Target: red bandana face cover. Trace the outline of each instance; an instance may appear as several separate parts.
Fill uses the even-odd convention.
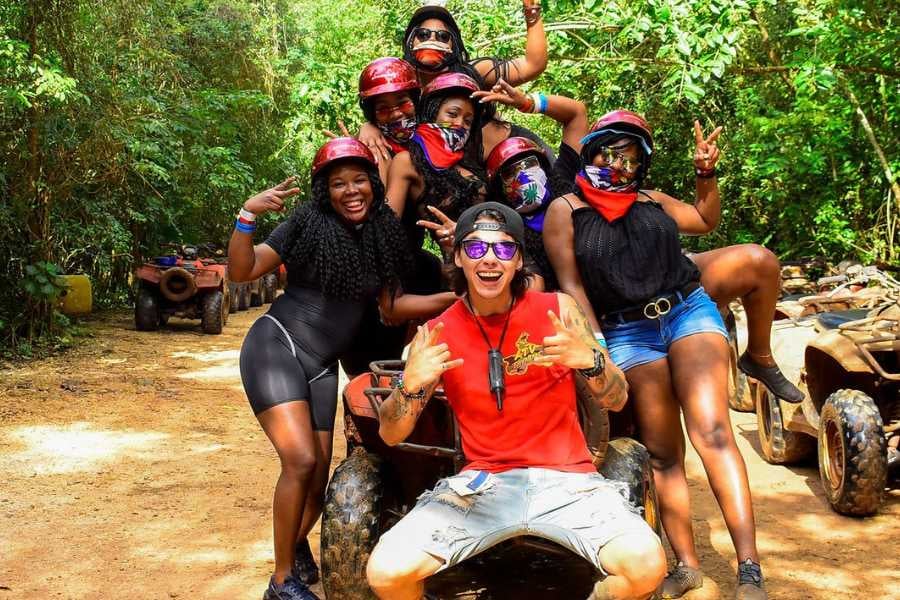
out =
[[[611,191],[602,187],[605,182],[601,181],[594,182],[600,168],[588,165],[576,177],[576,183],[581,191],[584,200],[603,216],[609,222],[613,222],[626,214],[637,198],[637,191]]]
[[[469,136],[470,130],[466,128],[458,128],[444,127],[434,123],[424,123],[417,126],[415,132],[412,137],[412,141],[418,144],[422,149],[428,161],[434,169],[442,170],[451,167],[462,159],[464,153],[463,149]]]

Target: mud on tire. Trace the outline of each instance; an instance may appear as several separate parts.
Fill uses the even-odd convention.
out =
[[[366,581],[366,566],[371,552],[381,533],[381,520],[383,488],[380,460],[367,452],[361,447],[357,447],[336,469],[327,488],[321,528],[321,550],[322,582],[327,598],[345,600],[377,600]]]
[[[599,472],[608,479],[625,483],[628,488],[631,503],[643,509],[643,518],[660,537],[662,533],[658,508],[658,504],[649,453],[643,445],[630,438],[618,438],[610,441],[606,450],[605,461]]]
[[[733,313],[729,310],[725,318],[725,322],[728,333],[729,354],[728,393],[729,408],[738,412],[754,412],[755,404],[747,376],[738,368],[737,363],[740,356],[738,342],[736,321]]]
[[[874,514],[881,504],[886,484],[887,468],[886,442],[882,418],[873,400],[860,390],[841,389],[830,395],[822,408],[818,440],[820,477],[827,497],[835,511],[842,514],[863,516]]]
[[[758,438],[765,460],[772,464],[792,464],[803,460],[811,456],[815,449],[815,439],[807,435],[787,430],[784,425],[779,400],[769,392],[765,385],[755,385],[756,395],[756,406]]]

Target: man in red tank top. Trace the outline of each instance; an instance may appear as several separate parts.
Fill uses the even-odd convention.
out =
[[[519,535],[534,535],[552,540],[590,561],[608,577],[595,586],[589,599],[647,599],[665,576],[665,557],[658,537],[627,499],[623,486],[596,473],[578,420],[574,376],[584,377],[599,404],[619,411],[627,398],[624,376],[598,344],[585,317],[571,296],[529,292],[523,268],[524,226],[517,212],[491,201],[464,211],[456,225],[454,288],[464,296],[440,316],[422,327],[411,344],[403,378],[379,409],[380,435],[391,446],[407,438],[435,387],[441,383],[458,421],[467,464],[459,474],[439,481],[433,490],[422,495],[414,508],[378,541],[367,566],[368,583],[382,600],[420,600],[427,577],[452,566],[504,540]]]

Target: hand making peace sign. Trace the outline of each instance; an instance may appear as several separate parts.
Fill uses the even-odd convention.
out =
[[[437,223],[425,220],[418,220],[417,225],[430,229],[434,231],[439,245],[447,252],[452,252],[455,239],[454,235],[456,226],[456,222],[451,219],[445,214],[434,206],[428,205],[427,208],[436,218],[439,222]]]
[[[275,186],[257,194],[248,199],[244,204],[244,209],[257,215],[270,211],[281,212],[284,208],[284,203],[285,199],[300,193],[299,187],[294,186],[297,177],[292,176]]]
[[[417,333],[410,345],[403,377],[403,384],[407,392],[415,393],[424,388],[428,388],[437,382],[445,371],[461,366],[464,362],[462,358],[451,360],[451,354],[446,343],[436,343],[444,326],[440,321],[430,332],[427,324],[422,325],[417,328]]]
[[[703,171],[707,171],[714,168],[720,156],[720,152],[717,146],[716,141],[722,130],[722,126],[716,127],[708,137],[704,137],[699,121],[695,120],[694,125],[695,142],[696,146],[694,158],[694,166]]]
[[[555,330],[555,334],[544,338],[542,352],[535,362],[544,366],[549,366],[555,364],[574,369],[588,369],[594,366],[594,356],[592,347],[585,341],[583,329],[573,323],[568,316],[568,312],[564,313],[562,321],[553,311],[548,310],[548,315]]]
[[[496,102],[519,109],[520,109],[529,102],[529,98],[525,93],[500,78],[490,91],[483,90],[477,91],[471,94],[472,99],[476,99],[481,103]]]

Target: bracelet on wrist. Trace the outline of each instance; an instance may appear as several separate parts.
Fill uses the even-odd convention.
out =
[[[702,169],[698,167],[695,167],[695,173],[697,178],[708,179],[713,178],[717,176],[716,168],[715,167],[708,169]]]
[[[411,392],[407,390],[403,379],[403,373],[401,372],[393,376],[391,380],[391,387],[396,390],[407,400],[420,400],[424,399],[426,391],[424,386],[417,391]]]
[[[579,373],[586,378],[592,378],[601,374],[605,368],[605,358],[601,350],[597,348],[592,348],[594,363],[592,367],[585,369],[578,369]]]
[[[530,95],[526,95],[526,102],[519,106],[518,110],[523,113],[533,113],[535,109],[535,103],[533,97]]]
[[[532,94],[535,107],[533,112],[544,114],[546,112],[548,105],[548,99],[543,93],[537,92]]]
[[[244,233],[250,234],[254,233],[257,227],[255,224],[250,224],[242,222],[239,218],[235,223],[235,230]]]
[[[256,221],[257,215],[254,213],[249,211],[242,207],[239,211],[238,216],[246,222],[252,223]]]
[[[524,18],[525,16],[526,25],[529,26],[533,25],[538,22],[541,18],[541,8],[540,4],[529,6],[523,7]]]

